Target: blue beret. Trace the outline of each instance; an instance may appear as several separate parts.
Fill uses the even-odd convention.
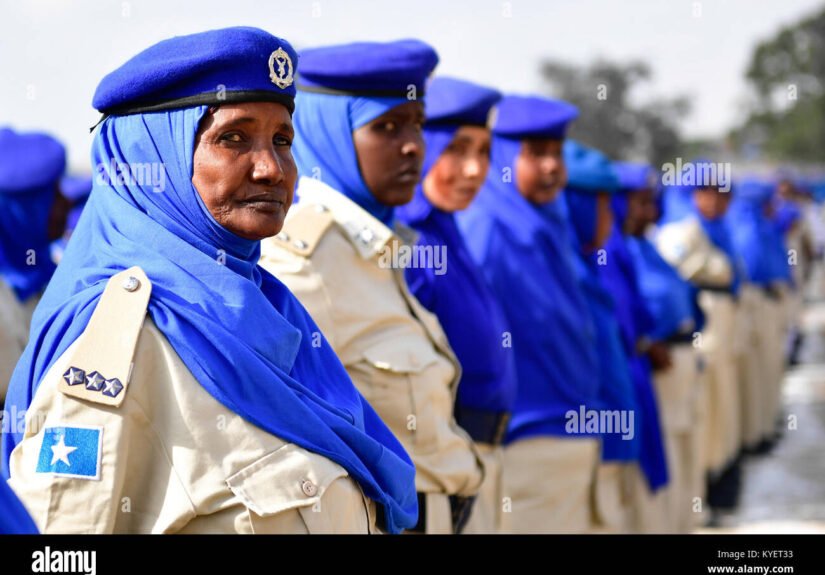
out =
[[[598,150],[587,147],[573,140],[567,140],[563,147],[563,155],[568,174],[568,180],[567,187],[579,191],[595,193],[599,192],[612,193],[619,189],[619,180],[608,157]]]
[[[0,193],[23,193],[56,183],[63,173],[66,165],[66,154],[64,146],[51,136],[41,133],[19,133],[7,128],[0,129]]]
[[[304,91],[347,95],[381,97],[407,97],[411,85],[415,86],[417,97],[424,94],[426,80],[439,62],[438,54],[430,45],[418,40],[409,39],[389,42],[362,42],[308,49],[301,51],[301,68],[298,80],[298,88]]]
[[[233,102],[248,102],[269,101],[284,104],[291,113],[294,109],[295,88],[293,79],[297,66],[297,54],[289,43],[262,30],[250,27],[233,27],[167,39],[149,47],[103,78],[96,90],[93,100],[93,107],[106,114],[121,115],[203,105],[218,105]]]
[[[463,80],[446,77],[435,77],[427,87],[427,94],[426,113],[428,125],[472,125],[487,126],[491,108],[501,99],[501,93],[494,89]]]
[[[632,191],[646,189],[655,189],[657,185],[657,180],[656,175],[653,169],[649,164],[624,162],[614,162],[613,166],[619,181],[620,188],[625,191]]]
[[[93,185],[91,176],[64,176],[60,183],[61,194],[66,198],[74,203],[80,201],[89,196]]]
[[[568,102],[541,97],[508,95],[502,98],[496,108],[496,117],[492,130],[494,134],[507,138],[514,139],[540,138],[547,139],[561,139],[565,137],[568,124],[578,117],[578,108]]]

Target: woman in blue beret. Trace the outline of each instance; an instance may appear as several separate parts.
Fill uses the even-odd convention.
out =
[[[706,416],[701,458],[709,475],[708,501],[713,508],[734,505],[739,473],[738,458],[741,445],[740,397],[736,366],[738,338],[737,299],[742,276],[733,244],[725,220],[732,193],[726,190],[714,176],[714,165],[705,159],[691,163],[697,179],[684,181],[684,185],[664,185],[663,214],[655,239],[656,247],[664,259],[698,290],[698,302],[707,322],[696,341],[704,366],[703,412]]]
[[[428,84],[426,104],[427,120],[423,132],[426,149],[422,174],[423,179],[410,203],[396,210],[397,218],[420,233],[416,248],[443,253],[446,265],[441,269],[434,267],[408,267],[405,274],[410,290],[427,309],[436,314],[463,369],[454,413],[458,424],[471,435],[484,458],[485,479],[466,528],[465,533],[494,533],[499,529],[501,512],[501,444],[516,391],[515,369],[509,331],[502,309],[468,251],[457,227],[453,214],[467,208],[485,180],[489,165],[490,133],[487,123],[491,108],[501,96],[497,91],[467,81],[446,77],[437,77]]]
[[[416,522],[414,468],[404,450],[357,390],[312,318],[280,281],[259,267],[260,240],[279,231],[292,201],[297,172],[291,152],[296,54],[288,42],[255,28],[230,28],[164,40],[142,52],[101,80],[93,105],[105,115],[93,141],[94,188],[60,265],[35,314],[31,340],[12,378],[8,404],[24,416],[3,439],[4,472],[43,532],[99,533],[290,533],[402,531]]]
[[[50,253],[50,242],[61,236],[66,219],[67,204],[58,192],[60,179],[65,169],[66,155],[62,144],[48,134],[16,132],[4,127],[0,132],[0,407],[2,407],[8,384],[15,366],[27,342],[32,313],[55,269]]]
[[[598,396],[603,414],[611,414],[610,427],[600,429],[602,439],[601,462],[596,473],[594,494],[595,514],[594,532],[621,533],[631,529],[631,502],[628,496],[648,435],[658,430],[649,428],[648,415],[641,407],[643,403],[637,395],[617,315],[620,301],[623,307],[628,304],[606,285],[601,270],[613,258],[613,254],[604,247],[612,230],[613,216],[610,205],[610,197],[616,190],[618,183],[609,160],[600,152],[569,139],[564,146],[564,158],[568,173],[568,181],[563,196],[569,217],[572,244],[576,252],[577,275],[597,334],[596,348],[599,356],[598,371],[593,375],[599,382]]]
[[[507,497],[503,531],[523,533],[584,532],[591,528],[593,478],[599,459],[599,435],[578,422],[581,409],[598,408],[598,358],[596,352],[597,335],[574,268],[574,258],[564,206],[558,196],[567,179],[561,148],[568,124],[578,115],[577,108],[565,102],[540,97],[506,96],[497,104],[492,131],[491,165],[485,184],[473,204],[455,216],[467,245],[504,310],[510,328],[517,372],[518,388],[505,441],[503,471],[503,491]]]
[[[661,528],[670,532],[687,532],[698,526],[699,513],[694,510],[694,497],[704,497],[703,467],[698,457],[702,440],[699,397],[701,392],[698,359],[693,343],[704,321],[696,299],[695,289],[679,276],[678,272],[663,259],[646,235],[659,218],[655,192],[655,175],[650,165],[631,163],[614,163],[620,183],[620,192],[613,197],[613,206],[617,221],[615,245],[623,244],[630,258],[638,289],[653,320],[643,351],[651,364],[666,445],[669,484],[664,492],[664,523]]]
[[[396,221],[396,208],[411,201],[422,172],[425,81],[439,60],[432,47],[415,39],[382,43],[366,42],[304,50],[301,59],[293,149],[301,176],[297,191],[299,203],[279,235],[264,242],[261,265],[284,281],[316,319],[357,386],[409,452],[415,465],[420,517],[410,531],[417,533],[458,533],[462,529],[483,477],[482,462],[471,438],[456,424],[453,412],[460,367],[436,316],[427,310],[410,291],[403,273],[408,267],[444,270],[453,260],[443,260],[440,251],[417,251],[409,229]]]

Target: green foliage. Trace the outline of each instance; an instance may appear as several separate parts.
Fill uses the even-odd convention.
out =
[[[776,160],[790,160],[798,162],[822,162],[825,157],[825,8],[821,12],[783,29],[771,39],[761,43],[755,48],[747,72],[747,78],[753,92],[754,98],[751,114],[742,126],[730,134],[738,146],[757,145],[768,158]]]
[[[689,111],[689,104],[685,98],[651,100],[640,104],[633,101],[634,90],[650,78],[650,69],[645,63],[636,61],[624,64],[600,60],[586,68],[550,61],[543,62],[541,73],[552,96],[572,102],[580,108],[580,116],[573,125],[569,135],[587,145],[597,147],[613,159],[651,161],[655,166],[673,160],[681,149],[682,143],[676,124]]]

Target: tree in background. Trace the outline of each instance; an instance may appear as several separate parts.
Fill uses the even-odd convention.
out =
[[[772,38],[757,45],[752,55],[747,74],[752,93],[753,101],[749,116],[742,126],[730,134],[738,148],[758,147],[764,156],[772,160],[821,163],[825,158],[825,8],[820,13],[785,28]]]
[[[677,127],[679,121],[689,112],[689,104],[686,98],[656,99],[640,104],[632,103],[633,90],[650,78],[650,70],[646,63],[636,61],[625,64],[599,60],[585,69],[554,61],[545,61],[541,67],[541,75],[552,95],[575,104],[580,108],[580,116],[573,124],[569,135],[585,144],[598,148],[614,159],[651,161],[655,166],[672,161],[682,149],[682,141]]]

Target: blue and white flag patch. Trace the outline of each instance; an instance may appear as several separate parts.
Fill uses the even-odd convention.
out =
[[[50,474],[58,476],[78,478],[92,480],[99,480],[102,448],[102,427],[74,426],[46,427],[37,465],[36,472]]]

